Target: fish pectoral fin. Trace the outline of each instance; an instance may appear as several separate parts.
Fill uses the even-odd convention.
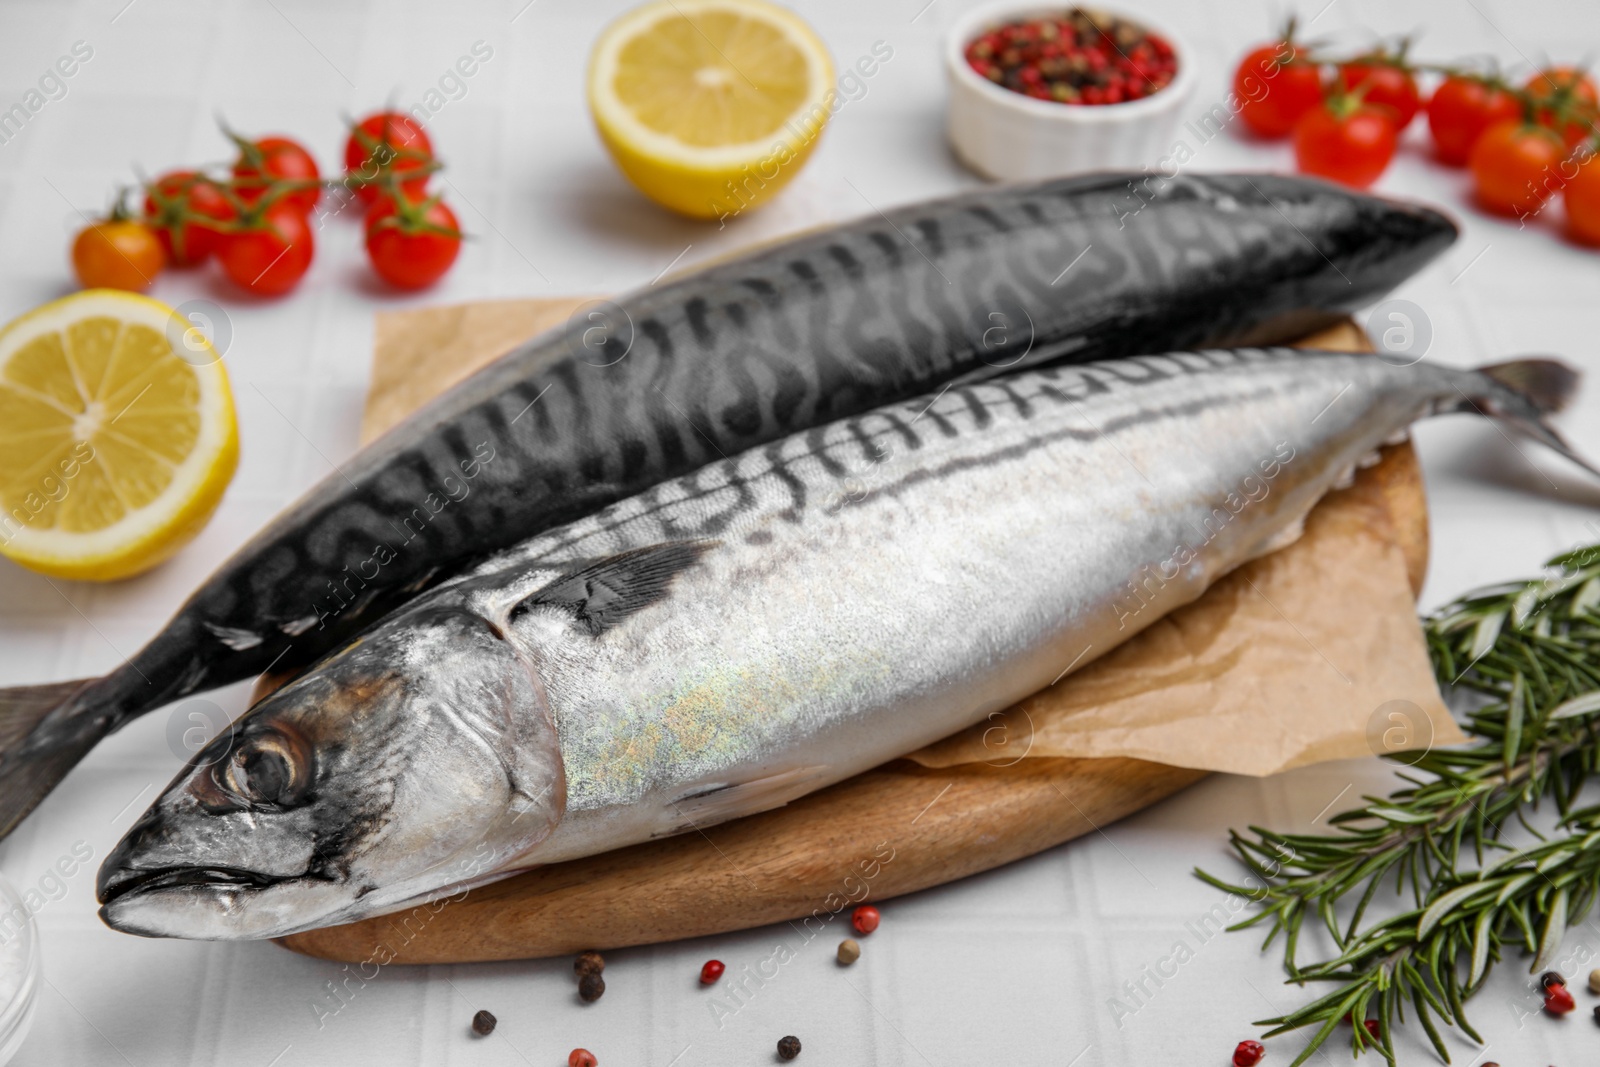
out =
[[[670,804],[671,814],[689,829],[717,823],[783,806],[819,788],[826,780],[828,768],[824,766],[802,766],[737,783],[713,785],[694,790]]]
[[[676,576],[696,563],[705,552],[719,543],[715,541],[675,541],[646,546],[599,559],[578,562],[509,609],[507,622],[538,606],[550,606],[568,611],[594,637],[647,606],[666,597]]]

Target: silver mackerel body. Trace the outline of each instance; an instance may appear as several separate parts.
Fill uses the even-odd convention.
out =
[[[479,576],[537,561],[520,579],[469,595],[471,609],[492,616],[548,579],[546,568],[676,539],[708,543],[710,548],[675,580],[670,594],[596,639],[573,628],[559,607],[522,615],[508,630],[541,679],[557,723],[567,779],[567,814],[537,852],[541,862],[561,860],[775,805],[948,735],[1050,684],[1205,590],[1218,577],[1280,540],[1338,476],[1432,401],[1431,395],[1393,396],[1372,380],[1341,418],[1314,419],[1346,382],[1384,369],[1371,358],[1326,357],[1313,372],[1300,356],[1219,353],[1135,359],[1116,365],[1025,374],[1010,382],[951,387],[936,399],[900,405],[751,452],[602,511],[484,567]],[[738,787],[739,809],[731,812],[723,787]]]
[[[1371,356],[1280,349],[1185,353],[1019,373],[839,421],[710,465],[530,540],[427,594],[344,651],[258,705],[175,781],[105,863],[99,886],[107,922],[137,934],[259,938],[379,913],[454,887],[694,828],[781,804],[963,728],[1109,651],[1242,563],[1293,540],[1308,509],[1379,446],[1426,413],[1472,407],[1561,446],[1541,420],[1547,408],[1505,383],[1506,372],[1391,366]],[[1508,364],[1541,371],[1565,392],[1572,376],[1556,364]]]

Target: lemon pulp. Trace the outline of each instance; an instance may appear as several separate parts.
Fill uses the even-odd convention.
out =
[[[659,0],[623,16],[603,33],[591,60],[589,100],[602,139],[626,176],[647,195],[673,210],[700,217],[723,217],[764,203],[793,178],[810,154],[831,112],[833,69],[825,47],[798,16],[765,0]]]
[[[111,290],[90,290],[41,307],[0,332],[0,552],[31,568],[60,577],[102,580],[138,573],[165,559],[197,532],[216,506],[237,464],[237,438],[231,394],[221,361],[197,330],[172,328],[177,313],[153,300]]]

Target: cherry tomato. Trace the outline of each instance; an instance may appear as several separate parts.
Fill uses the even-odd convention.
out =
[[[421,289],[433,284],[448,270],[457,257],[462,239],[456,217],[449,207],[438,201],[426,206],[410,205],[402,213],[390,198],[382,198],[368,212],[365,223],[367,252],[377,274],[390,284],[403,289]]]
[[[108,219],[92,223],[80,231],[73,242],[71,257],[74,270],[84,288],[113,288],[140,292],[151,285],[164,265],[165,255],[155,232],[143,223],[129,219]]]
[[[236,283],[247,290],[260,295],[278,295],[293,289],[308,270],[314,255],[313,234],[305,216],[296,204],[281,200],[267,207],[260,218],[242,230],[224,235],[216,254],[223,271]]]
[[[1398,138],[1395,121],[1389,109],[1355,101],[1347,96],[1343,104],[1332,102],[1309,111],[1297,122],[1294,131],[1294,144],[1298,168],[1303,172],[1318,175],[1358,188],[1370,186],[1384,171],[1395,154]]]
[[[1448,165],[1463,166],[1467,164],[1474,146],[1484,130],[1500,122],[1516,120],[1522,117],[1522,106],[1514,94],[1478,78],[1450,75],[1436,89],[1427,106],[1428,119],[1437,157]]]
[[[1554,107],[1541,107],[1537,114],[1537,121],[1542,125],[1559,130],[1567,146],[1574,147],[1589,133],[1600,112],[1600,95],[1593,80],[1580,69],[1565,66],[1548,68],[1532,76],[1524,86],[1524,90],[1539,104],[1550,104]]]
[[[408,115],[397,112],[380,112],[367,117],[354,127],[346,143],[344,155],[346,176],[372,179],[386,173],[401,174],[423,168],[433,157],[431,142],[421,124]],[[427,185],[427,175],[401,182],[406,195],[415,202],[424,198]],[[381,197],[382,191],[378,185],[356,186],[356,195],[369,207]]]
[[[1577,166],[1573,176],[1567,181],[1563,193],[1569,233],[1577,240],[1594,245],[1600,245],[1600,156],[1590,155]]]
[[[274,180],[315,181],[321,177],[313,156],[299,144],[291,139],[275,136],[269,136],[241,144],[240,156],[233,166],[232,173],[237,179],[254,180],[237,190],[239,197],[249,204],[259,200],[266,191],[267,183]],[[315,207],[320,195],[320,187],[308,186],[282,196],[281,200],[294,205],[303,214],[307,214]]]
[[[1492,126],[1481,135],[1473,149],[1469,163],[1478,200],[1488,210],[1505,215],[1522,216],[1537,210],[1560,185],[1559,167],[1568,151],[1560,136],[1550,129],[1517,121],[1507,121]]]
[[[1365,62],[1350,62],[1339,67],[1339,81],[1342,89],[1350,93],[1363,86],[1362,101],[1370,105],[1389,108],[1392,112],[1397,130],[1402,131],[1410,124],[1420,107],[1420,98],[1416,83],[1409,71],[1391,62],[1374,60]]]
[[[148,189],[144,202],[146,221],[154,231],[171,266],[185,268],[199,265],[213,253],[222,236],[217,229],[200,220],[226,221],[235,215],[232,205],[218,188],[195,172],[179,170],[161,176]]]
[[[1239,114],[1253,134],[1266,138],[1279,138],[1289,134],[1300,117],[1323,101],[1320,71],[1316,65],[1305,60],[1302,53],[1290,42],[1281,41],[1257,48],[1246,55],[1236,70],[1232,87],[1238,101]]]

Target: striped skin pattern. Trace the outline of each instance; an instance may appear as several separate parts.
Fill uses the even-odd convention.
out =
[[[1351,193],[1317,181],[1268,175],[1146,177],[1102,175],[1006,189],[987,189],[796,238],[624,297],[564,330],[534,340],[470,378],[368,447],[260,532],[194,594],[168,626],[126,665],[75,693],[38,735],[0,757],[0,774],[73,736],[74,746],[188,693],[312,662],[428,586],[472,561],[663,481],[802,429],[935,390],[953,379],[973,380],[1052,360],[1076,361],[1291,334],[1384,292],[1450,244],[1456,230],[1435,212]],[[0,833],[17,812],[0,810]]]
[[[238,738],[287,734],[306,739],[293,779],[308,782],[302,800],[249,813],[193,811],[213,768],[239,765],[238,739],[220,739],[154,805],[101,871],[103,914],[114,927],[165,936],[262,937],[383,912],[454,884],[464,869],[474,881],[635,843],[773,807],[960,729],[1107,652],[1244,562],[1286,543],[1313,504],[1375,448],[1420,416],[1466,406],[1515,421],[1538,417],[1528,401],[1484,374],[1426,364],[1397,368],[1371,356],[1278,349],[1198,352],[1020,372],[811,429],[671,481],[532,540],[427,593],[240,719]],[[672,579],[641,599],[613,562],[681,545]],[[147,884],[149,871],[228,871],[220,888]],[[601,626],[586,625],[586,613],[631,603]],[[239,871],[273,872],[241,889]]]

